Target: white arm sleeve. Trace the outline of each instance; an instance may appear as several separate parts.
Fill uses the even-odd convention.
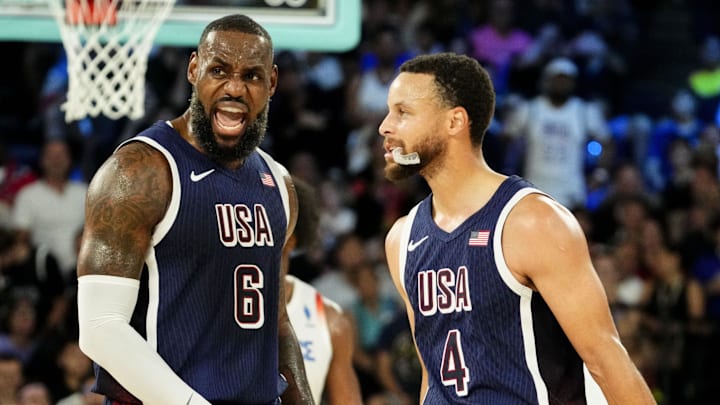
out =
[[[160,356],[129,324],[137,299],[139,287],[139,280],[121,277],[101,275],[86,275],[78,278],[78,294],[79,344],[82,351],[106,370],[127,390],[147,405],[209,405],[211,404],[178,377]]]

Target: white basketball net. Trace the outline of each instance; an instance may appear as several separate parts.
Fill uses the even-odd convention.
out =
[[[136,120],[144,115],[145,78],[148,57],[158,30],[174,5],[175,0],[47,0],[58,25],[68,61],[68,85],[67,100],[61,107],[65,112],[65,122],[82,119],[87,116],[95,117],[102,114],[112,119],[118,119],[125,116]]]

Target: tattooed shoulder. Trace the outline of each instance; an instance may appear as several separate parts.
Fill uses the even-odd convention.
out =
[[[155,227],[164,215],[170,200],[172,182],[167,162],[160,152],[147,145],[134,142],[124,146],[111,156],[101,167],[91,181],[86,204],[86,222],[79,260],[78,272],[109,274],[128,276],[138,276]]]

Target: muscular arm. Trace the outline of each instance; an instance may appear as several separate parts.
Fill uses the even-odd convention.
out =
[[[290,384],[282,396],[282,404],[314,404],[313,397],[306,376],[302,354],[297,339],[286,310],[285,283],[281,274],[278,310],[279,317],[278,322],[279,351],[280,371]],[[289,174],[285,178],[288,189],[290,204],[290,213],[289,224],[285,243],[287,244],[297,221],[298,209],[297,196]],[[284,261],[287,255],[283,253]],[[280,264],[286,267],[287,263]]]
[[[180,379],[158,354],[129,324],[137,299],[140,275],[155,225],[161,220],[170,199],[171,187],[169,167],[160,153],[146,145],[136,142],[122,147],[100,168],[89,186],[86,203],[85,227],[78,259],[78,306],[80,347],[88,356],[108,371],[121,385],[144,403],[210,404]]]
[[[326,301],[325,306],[331,337],[333,354],[325,385],[325,395],[329,405],[362,405],[362,399],[358,380],[353,365],[352,360],[355,344],[352,324],[345,314],[336,306]]]
[[[611,316],[605,292],[592,264],[585,238],[579,225],[570,212],[547,197],[534,194],[527,197],[517,205],[508,218],[503,235],[503,249],[509,267],[519,281],[540,293],[607,398],[610,405],[656,404],[649,389],[621,342]]]
[[[396,221],[386,236],[385,245],[386,255],[388,267],[390,274],[396,289],[404,301],[412,333],[413,339],[415,335],[414,312],[406,293],[403,282],[400,278],[399,273],[399,256],[402,230],[404,222],[407,217],[402,217]],[[416,349],[422,370],[422,377],[420,393],[420,403],[423,403],[428,387],[428,376],[425,364],[415,342]]]
[[[134,142],[123,147],[116,153],[99,169],[89,186],[86,203],[86,215],[83,236],[78,259],[78,277],[94,274],[115,276],[139,279],[145,257],[149,247],[153,230],[164,214],[170,200],[171,188],[171,180],[169,168],[163,156],[159,152],[144,144]]]

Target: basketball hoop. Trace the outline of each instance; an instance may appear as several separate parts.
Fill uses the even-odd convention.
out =
[[[65,122],[82,119],[88,116],[95,117],[102,114],[112,119],[118,119],[125,116],[136,120],[144,115],[145,77],[147,62],[157,31],[172,9],[176,0],[48,0],[49,7],[58,25],[68,61],[68,85],[67,100],[61,107],[65,112]]]

